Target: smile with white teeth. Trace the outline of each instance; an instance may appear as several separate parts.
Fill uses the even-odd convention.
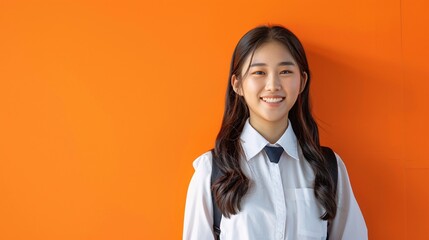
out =
[[[270,103],[275,103],[283,101],[284,98],[280,97],[281,98],[268,98],[262,97],[264,98],[260,98],[265,102]]]

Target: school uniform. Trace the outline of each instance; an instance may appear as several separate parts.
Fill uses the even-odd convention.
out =
[[[289,120],[288,128],[275,145],[271,144],[250,125],[248,119],[240,137],[244,155],[240,162],[242,170],[251,182],[250,188],[241,201],[241,209],[239,213],[228,218],[222,217],[220,227],[221,231],[220,240],[325,240],[329,231],[329,239],[338,240],[368,240],[366,224],[352,190],[346,168],[340,157],[336,154],[338,166],[337,203],[338,207],[336,217],[328,226],[328,222],[319,218],[325,212],[314,196],[313,184],[315,177],[311,167],[304,157],[291,124]],[[210,188],[211,184],[212,154],[207,152],[196,159],[193,163],[195,170],[188,189],[185,211],[183,240],[205,240],[214,239],[213,229],[213,207]],[[272,163],[263,148],[267,146],[281,146],[284,150],[278,163]]]

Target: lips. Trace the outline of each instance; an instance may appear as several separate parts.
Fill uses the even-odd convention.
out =
[[[277,96],[273,97],[261,97],[260,99],[265,102],[270,103],[277,103],[281,102],[286,98],[284,97],[280,97]]]

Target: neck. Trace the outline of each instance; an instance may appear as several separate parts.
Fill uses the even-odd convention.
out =
[[[288,121],[287,117],[285,120],[275,122],[271,122],[262,120],[254,120],[250,117],[249,122],[255,130],[256,130],[268,141],[272,144],[275,144],[285,132],[288,126]]]

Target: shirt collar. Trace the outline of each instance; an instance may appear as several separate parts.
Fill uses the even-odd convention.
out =
[[[242,142],[243,149],[247,160],[251,159],[259,153],[269,142],[258,132],[250,124],[249,119],[247,119],[240,137]],[[288,120],[288,127],[284,133],[276,143],[275,145],[279,145],[284,148],[285,152],[294,159],[299,160],[298,155],[298,148],[297,139],[292,127],[290,120]]]

